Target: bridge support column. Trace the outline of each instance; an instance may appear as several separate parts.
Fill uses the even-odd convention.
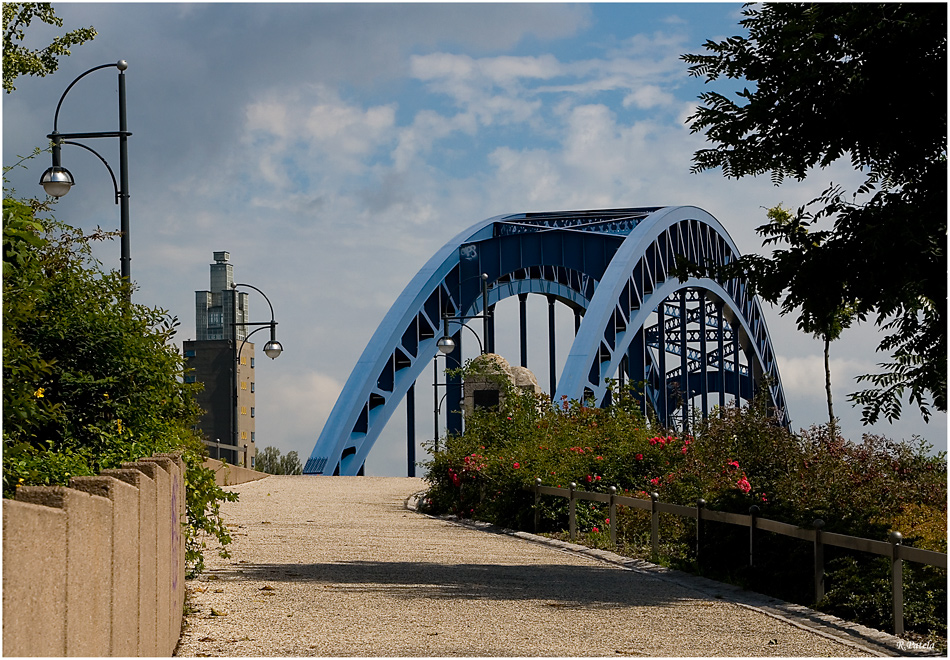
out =
[[[700,373],[701,401],[702,416],[705,421],[708,417],[708,375],[707,334],[706,303],[705,290],[699,288],[698,292],[699,298],[700,348],[700,355],[701,369]]]
[[[548,319],[549,331],[548,335],[549,351],[549,370],[550,396],[553,398],[556,392],[556,378],[557,374],[556,359],[555,315],[555,298],[552,296],[548,296]]]
[[[719,396],[719,405],[721,409],[725,409],[725,397],[727,385],[727,381],[725,365],[726,365],[724,342],[725,329],[724,324],[723,309],[724,305],[721,301],[717,306],[717,323],[718,327],[717,348],[719,356],[719,369],[720,375]]]
[[[660,409],[656,411],[659,421],[665,426],[669,426],[670,422],[668,412],[669,391],[666,364],[666,339],[665,316],[665,305],[661,303],[657,306],[658,324],[658,337],[659,389],[658,403]]]
[[[627,358],[629,386],[639,404],[644,415],[647,416],[647,409],[645,391],[645,365],[646,365],[644,328],[641,326],[636,332],[628,349]]]
[[[409,388],[406,395],[407,419],[407,455],[408,477],[415,477],[415,382]]]
[[[682,289],[680,293],[679,309],[680,317],[680,343],[681,365],[680,389],[682,416],[682,421],[680,427],[681,433],[689,433],[689,416],[690,400],[688,364],[688,321],[687,316],[688,312],[687,305],[688,289]]]
[[[527,333],[527,302],[528,294],[518,294],[520,318],[520,341],[521,367],[527,368],[528,364]]]
[[[732,325],[732,338],[734,365],[735,387],[735,407],[741,407],[741,384],[740,361],[739,326],[737,322]]]
[[[494,317],[495,305],[489,306],[487,311],[488,317],[486,320],[487,325],[486,340],[486,344],[485,349],[486,353],[495,353],[495,330]]]
[[[447,433],[451,435],[461,435],[463,427],[461,407],[462,397],[462,379],[461,374],[447,375],[446,396],[445,400],[446,410],[446,421]],[[460,328],[452,338],[455,343],[455,349],[447,355],[447,369],[453,369],[463,366],[462,357],[462,333]]]

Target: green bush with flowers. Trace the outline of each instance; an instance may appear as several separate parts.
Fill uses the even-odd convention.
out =
[[[554,406],[548,397],[525,394],[499,377],[505,392],[499,409],[478,409],[467,415],[465,434],[443,438],[440,449],[426,465],[429,487],[422,506],[427,512],[473,518],[516,529],[534,530],[534,496],[530,490],[538,478],[546,486],[567,487],[573,481],[579,490],[607,493],[612,485],[624,496],[647,498],[655,491],[661,501],[692,506],[702,497],[709,509],[746,514],[754,504],[762,517],[807,527],[820,518],[826,531],[884,540],[892,529],[903,533],[905,544],[946,552],[946,455],[929,455],[929,447],[917,437],[912,445],[867,434],[860,443],[850,442],[821,426],[795,434],[777,424],[763,402],[717,410],[709,419],[695,423],[694,434],[671,433],[644,418],[635,399],[612,383],[611,405],[603,409],[564,399]],[[701,573],[796,602],[812,605],[812,544],[763,532],[757,541],[755,570],[748,567],[748,528],[706,523],[701,567],[696,565],[695,521],[670,515],[660,515],[661,563]],[[819,608],[880,629],[891,629],[889,573],[876,556],[826,547],[826,595]],[[905,562],[905,628],[939,640],[946,636],[946,570]],[[617,551],[630,556],[650,557],[650,513],[637,508],[617,507]],[[577,522],[581,543],[610,548],[607,504],[577,501]],[[541,497],[539,532],[563,537],[568,524],[568,499]],[[486,368],[469,363],[462,376]]]

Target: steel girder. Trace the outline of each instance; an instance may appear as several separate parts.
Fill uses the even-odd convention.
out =
[[[435,254],[404,289],[378,327],[346,383],[303,470],[305,474],[359,475],[369,452],[399,402],[437,352],[436,341],[442,333],[443,315],[471,316],[482,312],[481,274],[489,275],[488,307],[512,295],[540,293],[571,307],[584,316],[558,382],[555,399],[591,399],[601,406],[608,398],[607,378],[619,373],[642,387],[643,401],[665,425],[686,424],[689,402],[700,396],[705,415],[709,393],[749,399],[756,389],[764,387],[783,424],[788,422],[781,382],[761,308],[743,282],[692,278],[681,283],[672,274],[677,254],[697,263],[726,263],[739,255],[734,244],[716,218],[695,207],[653,207],[641,208],[507,215],[487,219],[460,233]],[[450,383],[448,410],[457,410],[461,393],[457,383]],[[461,344],[461,330],[453,337]]]

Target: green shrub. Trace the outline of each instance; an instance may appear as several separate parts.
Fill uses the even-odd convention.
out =
[[[130,285],[114,272],[104,272],[91,256],[91,243],[110,237],[99,231],[89,235],[51,219],[37,218],[49,209],[41,203],[3,199],[3,495],[13,498],[19,485],[66,485],[72,476],[89,475],[160,452],[181,452],[185,461],[187,490],[186,557],[191,571],[203,566],[201,534],[214,534],[223,546],[230,542],[219,516],[218,502],[236,498],[215,485],[212,472],[202,467],[206,449],[193,428],[200,412],[193,397],[195,385],[184,383],[184,360],[171,342],[178,324],[166,311],[129,302]]]
[[[903,532],[907,544],[946,552],[946,454],[932,455],[921,438],[908,445],[870,434],[854,444],[820,426],[795,434],[776,424],[765,405],[758,401],[741,408],[718,409],[695,428],[695,437],[670,433],[643,417],[633,399],[613,386],[610,406],[599,410],[571,400],[553,405],[545,396],[528,396],[506,385],[505,404],[500,410],[477,410],[467,416],[465,434],[445,438],[426,466],[429,487],[423,505],[428,512],[477,518],[512,528],[534,530],[534,497],[530,490],[537,478],[546,486],[568,487],[573,481],[579,490],[606,492],[614,485],[623,496],[646,498],[655,491],[662,501],[694,506],[698,497],[706,499],[708,509],[747,514],[754,504],[762,517],[807,527],[820,517],[826,531],[884,540],[892,529]],[[705,522],[701,572],[797,603],[813,605],[813,544],[769,533],[758,534],[754,569],[749,567],[748,528]],[[819,605],[823,610],[879,628],[891,627],[889,572],[879,572],[876,556],[826,549],[826,597]],[[946,570],[904,563],[905,627],[922,635],[946,636]],[[695,521],[666,514],[660,514],[661,563],[685,569],[696,568]],[[618,550],[632,556],[650,556],[650,512],[621,505],[616,522]],[[607,504],[577,501],[577,524],[580,541],[600,547],[607,545]],[[568,499],[543,496],[539,508],[539,532],[564,537],[568,522]]]

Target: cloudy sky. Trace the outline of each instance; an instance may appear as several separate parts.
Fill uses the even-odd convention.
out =
[[[704,84],[687,76],[680,54],[700,51],[704,41],[739,34],[740,4],[216,4],[56,3],[66,29],[95,26],[97,39],[75,49],[52,77],[19,79],[17,92],[3,96],[3,164],[46,144],[57,101],[72,78],[98,64],[127,59],[132,265],[136,302],[162,307],[181,320],[180,340],[194,338],[194,290],[207,289],[213,250],[229,250],[237,279],[264,290],[274,304],[285,354],[275,361],[257,359],[257,443],[308,456],[343,384],[380,320],[412,276],[441,245],[478,220],[504,213],[658,205],[696,205],[720,219],[742,252],[763,251],[754,227],[764,223],[764,208],[780,203],[794,208],[817,196],[832,180],[851,186],[858,178],[844,166],[813,172],[805,182],[773,187],[767,178],[730,181],[717,172],[689,174],[691,154],[705,143],[684,125]],[[821,342],[796,331],[794,319],[765,308],[794,426],[799,429],[825,420]],[[89,153],[66,145],[62,157],[78,184],[58,205],[57,217],[81,228],[118,228],[107,170]],[[876,371],[878,336],[871,325],[850,330],[831,348],[835,406],[848,437],[861,438],[860,412],[846,403],[856,374]],[[116,130],[116,70],[107,68],[83,79],[69,94],[60,113],[60,132]],[[367,460],[367,475],[406,474],[405,412],[399,411]],[[926,425],[912,408],[898,424],[879,423],[872,431],[907,440],[917,433],[941,449],[946,449],[946,416],[940,413]],[[547,382],[545,302],[531,301],[532,348],[528,364]],[[426,371],[416,388],[418,441],[433,437],[431,371]],[[19,195],[34,195],[50,157],[44,155],[9,176]],[[508,318],[511,339],[498,338],[497,350],[517,362],[517,301],[499,304],[499,332]],[[567,356],[572,316],[559,313],[559,361]],[[117,139],[90,143],[117,168]],[[104,264],[118,269],[119,246],[116,242],[97,252]],[[265,301],[251,292],[252,320],[268,321]],[[52,32],[41,25],[30,33],[35,45],[46,45]]]

